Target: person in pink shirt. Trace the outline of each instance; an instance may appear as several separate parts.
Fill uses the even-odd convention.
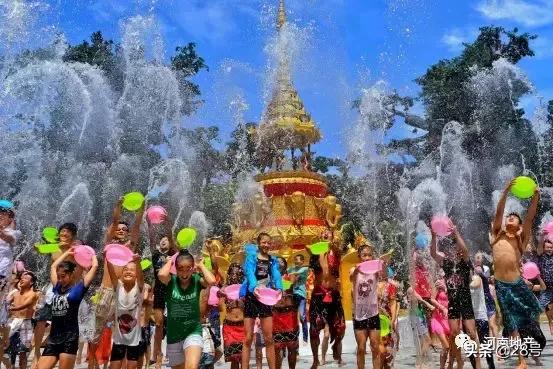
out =
[[[448,320],[448,300],[445,282],[442,278],[436,282],[436,293],[435,298],[432,299],[432,303],[435,308],[432,312],[430,323],[432,333],[438,337],[442,347],[442,350],[440,356],[440,369],[444,369],[449,352],[450,330]]]

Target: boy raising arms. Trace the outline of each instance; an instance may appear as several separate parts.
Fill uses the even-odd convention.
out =
[[[494,266],[495,285],[498,301],[502,312],[504,329],[512,337],[519,337],[518,329],[534,323],[541,310],[538,300],[528,288],[521,277],[520,268],[520,263],[523,252],[530,239],[533,221],[536,214],[540,195],[537,187],[527,212],[524,223],[518,214],[512,213],[506,217],[505,227],[503,227],[503,219],[507,196],[515,181],[511,181],[505,189],[497,206],[496,214],[492,229],[492,251]],[[519,369],[527,368],[525,358],[519,354]]]

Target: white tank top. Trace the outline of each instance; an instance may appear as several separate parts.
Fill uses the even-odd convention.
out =
[[[378,314],[378,307],[377,288],[376,273],[366,274],[358,271],[356,280],[354,286],[354,319],[358,321],[364,320],[373,317]]]
[[[122,282],[118,281],[116,289],[115,316],[115,320],[113,328],[113,342],[120,345],[135,346],[139,345],[141,337],[140,315],[143,297],[137,283],[128,293],[125,289]]]
[[[475,319],[480,320],[488,320],[486,304],[485,303],[485,296],[483,288],[482,283],[481,283],[479,288],[470,288],[472,304],[475,317]]]

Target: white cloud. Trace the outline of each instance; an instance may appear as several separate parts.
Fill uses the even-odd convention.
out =
[[[99,0],[92,3],[89,7],[92,14],[96,21],[102,22],[106,22],[120,19],[124,13],[128,11],[129,4],[122,1]]]
[[[463,48],[463,43],[468,43],[473,41],[477,36],[479,32],[475,29],[460,29],[457,28],[450,30],[443,35],[441,39],[442,43],[446,45],[451,52],[460,52]]]
[[[482,0],[475,8],[487,18],[494,20],[510,20],[528,27],[537,27],[547,25],[553,23],[553,1],[549,0]]]
[[[160,8],[161,16],[166,18],[166,25],[170,24],[174,28],[179,29],[188,33],[197,41],[205,41],[213,44],[223,42],[227,40],[229,35],[240,29],[241,25],[239,22],[241,17],[257,16],[259,11],[255,5],[250,2],[244,1],[240,1],[232,2],[224,0],[212,0],[208,1],[194,0],[185,3],[177,2],[166,8]]]

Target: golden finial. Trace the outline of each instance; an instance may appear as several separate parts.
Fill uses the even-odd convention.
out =
[[[280,0],[279,3],[278,13],[277,24],[277,30],[279,30],[282,28],[286,21],[286,13],[285,9],[284,0]]]

